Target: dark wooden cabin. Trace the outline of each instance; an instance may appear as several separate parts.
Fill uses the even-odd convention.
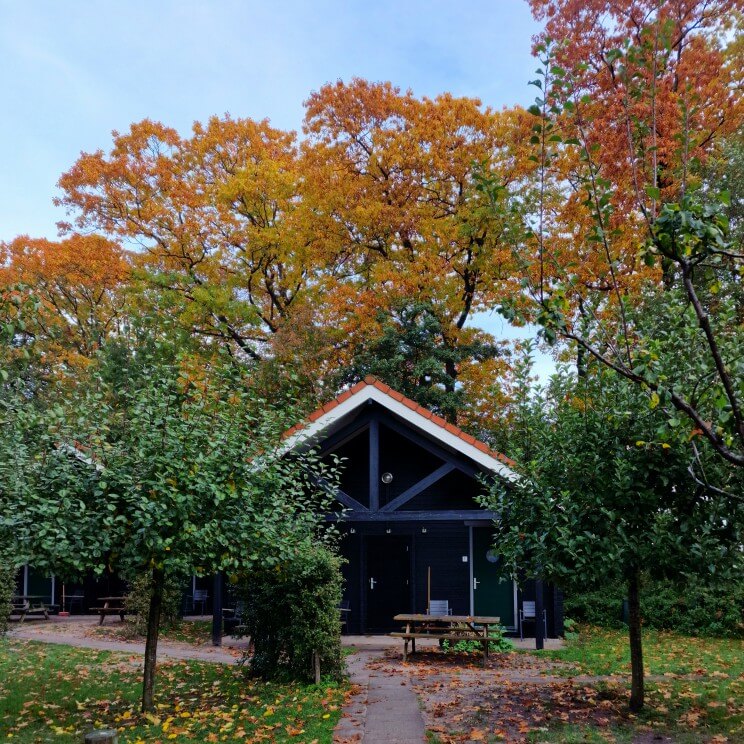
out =
[[[336,498],[346,509],[340,524],[343,555],[348,561],[344,568],[347,634],[383,633],[396,627],[391,618],[398,613],[427,611],[427,598],[447,601],[452,614],[498,615],[508,630],[517,634],[521,602],[535,600],[535,582],[529,582],[522,588],[498,577],[498,550],[493,547],[492,525],[496,515],[482,507],[476,499],[484,488],[482,478],[515,479],[509,459],[370,376],[311,415],[308,420],[289,431],[288,448],[316,446],[324,457],[339,456],[343,469]],[[563,633],[561,594],[548,585],[544,590],[548,637]],[[534,635],[534,624],[524,626],[527,635]]]

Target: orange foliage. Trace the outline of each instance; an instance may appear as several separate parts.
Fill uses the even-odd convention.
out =
[[[577,101],[588,95],[569,123],[574,129],[583,126],[589,148],[598,145],[594,155],[601,164],[603,175],[618,185],[618,204],[625,213],[642,207],[654,214],[656,200],[644,192],[645,185],[659,186],[662,199],[676,200],[690,179],[695,159],[704,161],[716,140],[741,125],[742,108],[741,91],[733,84],[740,72],[735,65],[725,63],[724,32],[733,20],[733,11],[744,8],[744,0],[563,0],[529,0],[536,18],[546,23],[542,39],[549,38],[556,42],[556,60],[568,73],[570,84],[566,94]]]
[[[540,287],[540,253],[542,248],[543,287],[556,281],[569,288],[563,313],[577,320],[588,317],[613,325],[619,323],[618,308],[620,297],[632,300],[645,282],[667,280],[667,265],[649,269],[640,258],[640,250],[662,203],[679,199],[700,177],[700,167],[726,135],[741,127],[743,108],[736,61],[735,43],[725,50],[726,31],[743,0],[529,0],[536,18],[545,22],[545,30],[536,41],[535,52],[542,58],[547,40],[552,50],[546,76],[539,78],[541,105],[555,126],[534,150],[547,152],[542,235],[526,239],[524,272],[535,287]],[[598,205],[604,196],[609,200],[607,208]],[[550,139],[555,133],[562,139],[556,144]],[[557,114],[549,108],[557,103]]]
[[[10,242],[0,244],[0,286],[19,284],[27,286],[40,302],[39,311],[31,319],[30,331],[45,350],[70,361],[90,358],[105,337],[115,331],[120,318],[121,292],[130,277],[130,266],[127,255],[117,244],[97,235],[86,236],[75,234],[69,238],[58,242],[21,236]]]
[[[111,153],[84,154],[60,180],[64,195],[57,201],[73,213],[76,228],[99,230],[115,238],[143,246],[137,261],[160,291],[170,296],[181,323],[201,337],[224,339],[254,358],[300,358],[309,377],[321,378],[348,359],[357,344],[378,332],[376,313],[405,298],[432,303],[446,330],[446,343],[455,345],[478,333],[465,325],[473,312],[490,306],[511,284],[514,273],[507,218],[496,216],[474,185],[473,168],[477,163],[505,186],[515,185],[536,167],[527,159],[530,117],[524,110],[493,112],[475,100],[443,95],[433,100],[402,93],[390,85],[356,80],[324,87],[307,100],[306,139],[299,147],[294,135],[248,119],[213,118],[205,125],[196,123],[189,138],[150,120],[133,125],[128,133],[115,135]],[[309,337],[324,345],[307,349]]]
[[[77,212],[76,226],[101,230],[120,239],[136,241],[143,247],[141,265],[149,272],[157,287],[175,297],[181,321],[200,336],[226,338],[253,356],[286,314],[296,295],[305,285],[301,237],[298,241],[294,223],[298,178],[294,135],[270,127],[267,122],[214,117],[205,125],[195,124],[191,138],[182,138],[172,129],[147,120],[133,125],[127,134],[114,133],[114,146],[109,156],[100,151],[83,155],[59,181],[65,195],[57,202]]]

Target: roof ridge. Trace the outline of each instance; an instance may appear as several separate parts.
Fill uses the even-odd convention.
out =
[[[440,417],[410,398],[395,390],[375,376],[368,375],[358,382],[309,414],[304,421],[297,423],[282,435],[283,440],[301,430],[338,406],[368,386],[372,386],[401,403],[470,445],[490,456],[511,467],[516,467],[516,462],[502,453],[492,449],[484,442],[467,433],[457,426]]]

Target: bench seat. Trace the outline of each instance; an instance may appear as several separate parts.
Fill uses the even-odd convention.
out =
[[[465,629],[460,633],[451,631],[451,629],[443,629],[443,632],[390,632],[389,636],[403,639],[404,644],[403,653],[403,660],[406,661],[408,656],[408,647],[409,641],[412,645],[412,652],[416,652],[416,639],[425,639],[441,641],[448,640],[456,642],[463,641],[473,641],[481,644],[483,651],[483,663],[486,664],[489,653],[489,644],[497,642],[501,636],[487,636],[479,635],[469,629]]]
[[[405,639],[429,639],[438,640],[442,639],[451,640],[470,640],[482,642],[488,641],[491,642],[499,640],[500,636],[493,636],[485,637],[482,635],[476,635],[469,631],[466,634],[465,630],[462,634],[448,632],[444,633],[417,633],[393,632],[388,635]]]

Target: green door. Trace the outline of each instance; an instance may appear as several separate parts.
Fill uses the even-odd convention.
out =
[[[515,628],[514,591],[514,582],[509,579],[501,579],[498,574],[498,565],[499,557],[493,547],[491,530],[487,528],[473,528],[473,586],[474,614],[479,615],[500,617],[502,625],[508,628]]]

